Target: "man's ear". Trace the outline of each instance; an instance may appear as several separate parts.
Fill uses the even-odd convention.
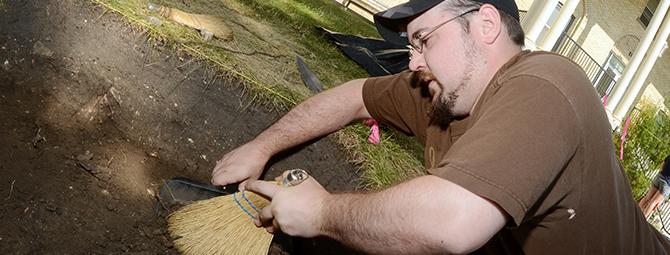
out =
[[[482,38],[483,42],[487,44],[492,44],[498,40],[502,30],[502,24],[499,10],[496,9],[493,5],[489,4],[485,4],[480,7],[479,12],[480,29],[479,33]]]

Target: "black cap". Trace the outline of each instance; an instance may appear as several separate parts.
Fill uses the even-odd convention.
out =
[[[410,0],[410,1],[393,7],[385,11],[380,12],[374,15],[375,24],[379,33],[386,41],[400,45],[406,45],[408,41],[406,32],[403,31],[408,22],[431,8],[444,1],[445,0]],[[488,3],[494,6],[501,11],[506,13],[519,21],[519,13],[518,8],[514,0],[472,0],[484,4]]]

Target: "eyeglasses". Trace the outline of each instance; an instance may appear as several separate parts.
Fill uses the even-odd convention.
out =
[[[423,50],[423,46],[426,44],[429,35],[444,25],[452,21],[465,15],[479,10],[478,8],[476,9],[468,10],[435,26],[429,29],[416,34],[410,39],[410,45],[406,46],[410,49],[410,60],[413,52],[421,54]]]

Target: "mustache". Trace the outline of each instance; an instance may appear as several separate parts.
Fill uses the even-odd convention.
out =
[[[432,80],[436,80],[436,78],[433,74],[432,72],[426,71],[418,71],[417,70],[416,75],[419,81],[424,82],[424,83],[429,81]]]

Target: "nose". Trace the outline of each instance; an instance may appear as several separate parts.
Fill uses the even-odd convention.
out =
[[[411,50],[410,55],[409,69],[412,71],[418,71],[425,68],[425,63],[424,58],[422,53],[419,53],[413,50]]]

